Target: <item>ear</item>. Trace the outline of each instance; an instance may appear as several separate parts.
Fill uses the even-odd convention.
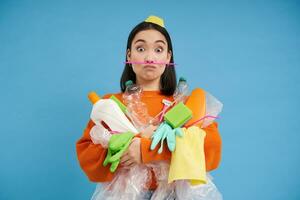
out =
[[[169,63],[171,60],[172,55],[172,51],[170,50],[167,55],[167,59]]]
[[[130,55],[131,57],[130,49],[127,49],[126,58],[127,56],[127,61],[130,61]]]

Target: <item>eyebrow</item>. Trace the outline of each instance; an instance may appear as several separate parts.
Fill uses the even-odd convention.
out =
[[[155,43],[159,43],[160,42],[164,44],[167,44],[162,40],[159,40],[155,41]]]
[[[142,39],[139,39],[133,43],[135,44],[139,42],[147,43],[146,42],[146,41]],[[159,43],[160,42],[166,45],[166,43],[162,40],[159,40],[155,41],[155,43]]]
[[[141,42],[145,43],[147,41],[140,39],[136,41],[133,43],[135,44],[139,42]]]

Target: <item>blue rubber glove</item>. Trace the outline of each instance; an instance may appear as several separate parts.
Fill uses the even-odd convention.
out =
[[[171,132],[167,134],[167,145],[170,151],[173,152],[175,150],[176,144],[176,136],[182,137],[183,136],[183,132],[181,128],[179,126],[178,128],[172,129],[172,131]]]
[[[172,129],[172,128],[168,123],[164,122],[160,124],[160,125],[157,129],[152,136],[152,141],[150,149],[152,150],[155,149],[155,148],[160,141],[161,145],[160,148],[158,151],[159,155],[162,152],[163,148],[163,143],[165,139],[167,140],[167,144],[170,151],[172,152],[175,150],[176,144],[176,136],[180,136],[180,138],[183,134],[183,133],[180,127],[178,128]]]

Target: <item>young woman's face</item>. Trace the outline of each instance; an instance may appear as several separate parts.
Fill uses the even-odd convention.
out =
[[[160,78],[164,71],[166,66],[165,64],[153,64],[152,62],[166,63],[170,62],[172,52],[168,52],[168,44],[163,34],[158,31],[154,30],[146,30],[140,32],[136,34],[132,42],[131,46],[131,50],[127,50],[127,60],[130,62],[136,62],[140,63],[141,62],[146,64],[132,64],[133,70],[136,75],[136,79],[139,81],[150,81],[155,80]]]

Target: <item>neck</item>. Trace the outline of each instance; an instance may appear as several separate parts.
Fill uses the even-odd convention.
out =
[[[138,85],[142,86],[143,90],[146,91],[157,91],[161,88],[159,87],[160,83],[160,77],[159,79],[151,80],[152,81],[138,79],[136,80],[137,84],[140,84]]]

